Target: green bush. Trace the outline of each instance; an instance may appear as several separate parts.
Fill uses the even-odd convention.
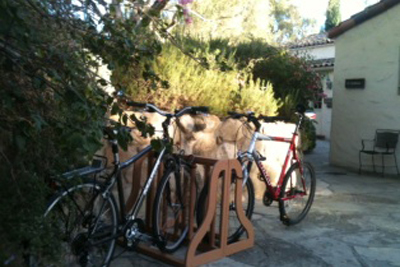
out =
[[[96,151],[100,148],[105,116],[112,99],[106,95],[102,87],[108,83],[95,73],[101,59],[111,67],[126,64],[141,58],[151,57],[157,47],[146,47],[137,43],[137,36],[131,33],[134,25],[132,20],[117,21],[111,13],[101,17],[103,29],[97,28],[98,8],[103,5],[104,10],[110,10],[110,5],[103,1],[85,0],[87,14],[85,20],[76,15],[84,11],[80,1],[48,0],[0,0],[0,101],[0,239],[0,265],[10,259],[12,266],[22,266],[24,254],[33,253],[44,257],[54,255],[58,250],[57,240],[52,238],[43,223],[43,214],[50,193],[47,184],[49,178],[75,166],[88,162]],[[143,42],[152,43],[151,39],[142,38]]]
[[[300,131],[302,139],[301,140],[301,147],[303,151],[303,152],[308,153],[312,151],[316,146],[316,129],[313,121],[309,120],[305,120]]]
[[[201,105],[210,106],[213,113],[222,116],[226,116],[227,111],[233,110],[242,111],[251,110],[255,112],[267,115],[271,115],[276,114],[279,104],[277,100],[273,97],[273,87],[269,84],[266,85],[258,80],[254,81],[249,74],[241,73],[235,69],[233,56],[226,58],[219,58],[221,52],[217,50],[213,52],[201,50],[194,54],[197,58],[201,58],[207,67],[197,62],[191,58],[182,54],[179,49],[171,45],[166,45],[161,54],[154,63],[152,67],[158,75],[164,79],[168,80],[169,88],[163,88],[161,84],[157,84],[155,89],[150,88],[153,84],[148,83],[144,80],[137,77],[137,66],[131,68],[126,72],[119,76],[114,76],[114,80],[119,84],[126,88],[128,94],[134,97],[136,101],[152,102],[160,106],[170,110],[192,105]]]
[[[293,123],[296,119],[293,115],[297,104],[303,104],[307,106],[308,102],[313,99],[319,88],[319,77],[307,67],[306,61],[292,56],[285,50],[271,46],[260,39],[253,39],[232,44],[230,40],[222,38],[215,38],[206,41],[192,38],[179,39],[182,47],[185,51],[190,52],[191,57],[183,55],[176,47],[168,44],[164,46],[162,54],[151,65],[160,78],[158,83],[141,79],[141,72],[146,72],[146,65],[133,65],[128,69],[118,71],[114,76],[114,82],[123,88],[127,88],[127,92],[138,101],[152,102],[167,109],[179,108],[183,106],[194,105],[207,105],[212,107],[213,112],[221,116],[225,116],[227,111],[231,110],[244,111],[250,110],[267,115],[278,113],[283,116],[292,117]],[[312,131],[307,131],[306,139],[315,144],[315,135],[311,135]],[[162,78],[169,81],[169,88],[164,88]]]

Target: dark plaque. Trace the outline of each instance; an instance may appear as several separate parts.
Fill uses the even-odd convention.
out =
[[[365,87],[365,78],[362,78],[358,79],[346,79],[345,82],[345,88],[350,89],[364,89]]]

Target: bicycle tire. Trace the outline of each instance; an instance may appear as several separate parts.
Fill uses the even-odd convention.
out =
[[[53,197],[48,206],[44,215],[51,224],[51,230],[54,234],[61,242],[60,261],[63,266],[108,266],[112,258],[115,248],[118,223],[118,209],[113,194],[104,194],[101,185],[94,181],[85,181],[85,182],[68,187],[57,194]],[[106,241],[101,242],[102,238]]]
[[[189,169],[186,165],[182,165],[181,171],[177,171],[180,165],[174,165],[167,168],[158,186],[155,199],[153,206],[153,234],[156,239],[156,243],[160,250],[168,253],[172,253],[180,247],[187,235],[189,227],[189,216],[190,179],[190,173]],[[181,221],[176,221],[176,218]],[[180,186],[178,190],[178,185]]]
[[[282,184],[279,200],[280,220],[286,225],[293,225],[297,224],[305,218],[310,209],[314,199],[316,184],[315,172],[311,164],[306,162],[302,163],[303,170],[302,179],[297,179],[300,175],[300,164],[297,162],[291,166],[286,174]],[[300,181],[304,181],[306,189],[304,193],[304,186],[298,183]]]
[[[236,181],[243,181],[236,179],[233,176],[232,181],[232,185],[230,191],[231,197],[229,206],[230,206],[229,210],[230,212],[229,219],[228,240],[228,244],[235,242],[240,239],[245,230],[239,221],[237,216],[235,204],[234,192]],[[250,221],[254,210],[254,187],[250,177],[249,177],[246,182],[243,192],[244,199],[242,199],[246,216]],[[206,209],[208,193],[208,186],[205,185],[203,189],[200,194],[197,207],[197,215],[196,217],[198,226],[200,227],[206,215]],[[216,230],[220,231],[219,230],[220,218],[219,219],[221,208],[221,200],[222,196],[218,195],[216,215],[215,222]],[[222,193],[222,188],[217,190],[218,193]]]

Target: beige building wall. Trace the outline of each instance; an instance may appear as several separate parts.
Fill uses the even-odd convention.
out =
[[[342,166],[354,169],[358,168],[358,152],[361,147],[361,139],[372,139],[376,129],[400,129],[400,83],[399,79],[400,71],[399,67],[400,61],[400,5],[397,5],[387,11],[345,32],[335,40],[336,51],[335,70],[335,80],[333,86],[333,105],[331,139],[331,149],[330,160],[333,165]],[[366,84],[364,89],[345,89],[345,79],[365,78]],[[387,156],[387,163],[392,164],[391,158]],[[387,168],[388,173],[396,168]],[[365,159],[369,158],[364,154]]]

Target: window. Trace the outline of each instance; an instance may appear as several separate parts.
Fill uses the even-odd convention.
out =
[[[323,98],[324,98],[323,89],[321,88],[317,90],[316,91],[314,95],[313,108],[316,109],[320,109],[322,108]]]
[[[320,97],[316,97],[318,98],[314,100],[314,109],[321,109],[322,107],[322,97],[318,96]]]
[[[325,98],[324,101],[327,107],[327,108],[331,109],[332,107],[332,98],[331,97],[329,98]]]

